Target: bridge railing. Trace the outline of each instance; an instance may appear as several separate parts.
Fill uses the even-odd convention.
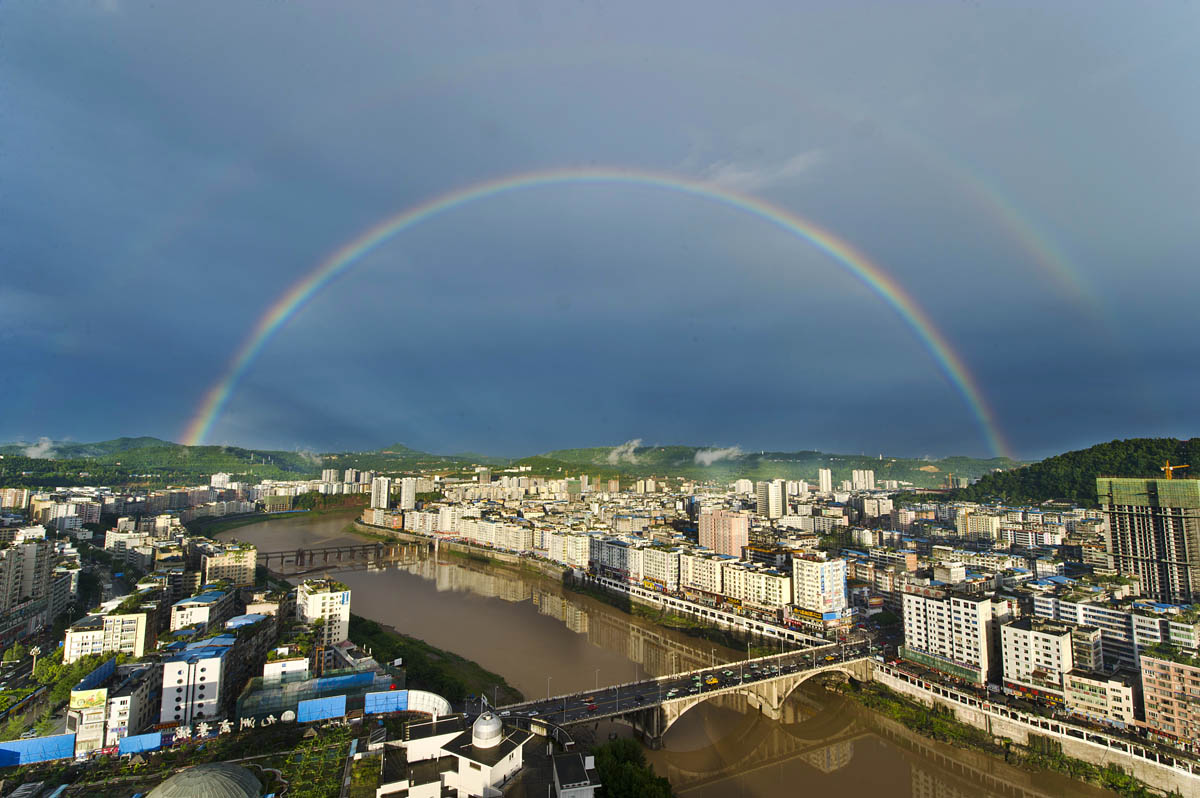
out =
[[[545,698],[536,698],[499,707],[497,709],[512,709],[532,704],[576,698],[585,694],[613,689],[622,689],[637,686],[652,686],[661,682],[672,681],[691,676],[738,668],[747,668],[751,665],[804,657],[809,655],[841,648],[840,642],[823,646],[771,655],[746,660],[728,661],[703,668],[661,676],[615,684],[603,685],[597,688],[556,695]],[[814,661],[813,668],[824,667],[835,663],[818,663]],[[853,661],[866,657],[856,657]]]

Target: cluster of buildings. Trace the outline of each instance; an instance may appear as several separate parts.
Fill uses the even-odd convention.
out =
[[[1100,511],[1052,513],[991,508],[955,507],[955,532],[975,544],[969,550],[932,545],[928,554],[899,565],[907,574],[900,587],[904,640],[900,656],[948,677],[1036,701],[1066,713],[1116,727],[1135,729],[1193,752],[1200,751],[1200,499],[1200,480],[1105,478],[1096,480]],[[1018,545],[1004,531],[1033,527],[1040,537]],[[936,563],[929,571],[923,567],[931,558]]]
[[[363,684],[394,683],[397,677],[349,642],[350,590],[343,584],[323,579],[306,581],[291,591],[268,592],[226,578],[201,584],[193,594],[171,601],[162,581],[153,574],[132,594],[112,600],[70,626],[64,638],[64,663],[92,655],[124,655],[122,665],[112,656],[71,691],[66,732],[76,734],[75,755],[116,748],[123,737],[162,729],[188,738],[199,725],[238,724],[255,713],[240,713],[241,705],[260,706],[262,695],[289,694],[291,699],[269,703],[277,719],[290,707],[294,715],[298,703],[316,692],[316,682],[345,674],[366,674]]]
[[[552,480],[514,471],[494,476],[482,469],[473,480],[434,481],[441,500],[397,507],[394,487],[380,491],[362,520],[369,524],[538,557],[620,584],[636,585],[764,621],[832,635],[865,617],[888,613],[903,626],[899,657],[950,680],[1023,697],[1098,723],[1140,730],[1188,748],[1200,733],[1200,480],[1098,479],[1099,509],[1057,505],[1014,507],[933,501],[897,507],[890,494],[900,486],[861,469],[835,485],[832,470],[821,469],[815,487],[798,480],[738,481],[724,490],[676,479],[647,479],[625,486],[582,476]]]

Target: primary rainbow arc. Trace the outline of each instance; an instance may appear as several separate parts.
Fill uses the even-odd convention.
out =
[[[812,244],[863,282],[895,310],[916,335],[963,398],[994,455],[1012,457],[990,409],[968,367],[920,306],[896,281],[853,246],[810,221],[766,201],[719,186],[674,175],[634,169],[592,167],[529,172],[498,178],[445,193],[388,217],[331,253],[327,258],[287,290],[260,317],[219,380],[207,392],[181,438],[187,445],[200,445],[208,435],[241,380],[272,337],[323,288],[369,252],[414,225],[467,204],[515,191],[574,183],[620,184],[658,188],[710,200],[766,221]]]

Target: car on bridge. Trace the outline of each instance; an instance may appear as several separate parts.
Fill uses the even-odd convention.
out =
[[[713,675],[708,675],[704,680],[705,684],[711,685],[715,685],[719,683],[719,680]]]

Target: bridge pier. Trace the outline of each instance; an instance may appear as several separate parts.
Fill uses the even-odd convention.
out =
[[[663,735],[674,719],[668,721],[665,716],[667,712],[663,706],[655,706],[639,710],[631,715],[626,716],[629,723],[633,728],[644,745],[652,750],[660,750],[663,745]]]

